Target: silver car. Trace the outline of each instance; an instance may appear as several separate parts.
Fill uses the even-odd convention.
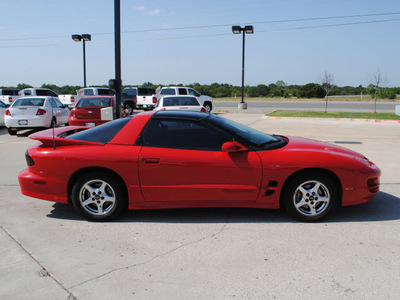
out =
[[[6,110],[4,120],[5,118],[5,124],[10,135],[15,135],[18,130],[41,128],[49,128],[60,125],[68,124],[69,109],[62,104],[57,98],[48,96],[28,96],[26,97],[21,97],[14,102],[11,107]]]

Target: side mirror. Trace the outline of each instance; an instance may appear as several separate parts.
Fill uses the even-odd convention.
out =
[[[222,147],[221,151],[224,152],[232,153],[233,152],[243,152],[248,151],[248,149],[242,145],[235,141],[228,141],[230,142],[225,142],[222,146]]]

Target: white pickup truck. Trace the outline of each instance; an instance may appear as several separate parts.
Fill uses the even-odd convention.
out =
[[[57,93],[49,89],[41,88],[27,88],[20,90],[19,93],[18,93],[20,97],[25,96],[45,96],[58,97]]]
[[[213,105],[213,98],[209,96],[202,95],[192,88],[184,87],[164,87],[160,89],[158,88],[155,95],[152,97],[156,97],[158,102],[158,100],[162,98],[161,97],[169,95],[188,95],[195,96],[201,105],[206,109],[208,113],[212,111]]]
[[[0,100],[4,103],[10,105],[18,98],[20,97],[18,94],[19,89],[0,89]]]
[[[88,96],[95,96],[102,95],[100,96],[114,95],[116,91],[107,88],[95,87],[91,87],[87,88],[82,88],[78,90],[76,95],[59,95],[58,97],[61,102],[65,105],[67,105],[72,108],[78,101],[81,97]]]

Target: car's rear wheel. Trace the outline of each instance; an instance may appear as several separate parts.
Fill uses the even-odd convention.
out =
[[[133,112],[134,108],[134,107],[133,103],[129,102],[126,102],[124,106],[130,116]]]
[[[17,130],[14,128],[11,127],[7,128],[9,134],[12,135],[16,135],[17,134]]]
[[[72,191],[72,201],[76,210],[87,219],[95,221],[108,221],[120,215],[125,210],[127,202],[127,198],[125,190],[120,181],[111,174],[99,172],[91,172],[80,176],[73,186]]]
[[[204,103],[205,110],[206,108],[207,113],[210,113],[212,109],[211,103],[207,102]]]
[[[324,174],[315,172],[317,173],[306,173],[300,174],[293,178],[285,188],[283,192],[283,203],[288,213],[295,218],[303,221],[310,222],[319,221],[328,215],[334,212],[338,205],[339,201],[338,190],[333,180],[328,176]]]

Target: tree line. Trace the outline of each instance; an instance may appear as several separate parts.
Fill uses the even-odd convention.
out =
[[[282,81],[278,81],[275,83],[267,84],[260,84],[256,86],[244,86],[245,97],[280,98],[323,98],[327,95],[321,84],[311,83],[303,85],[288,85]],[[222,83],[214,83],[207,85],[196,83],[186,85],[180,84],[171,84],[167,85],[159,84],[154,84],[150,82],[146,82],[138,86],[146,87],[150,87],[155,89],[160,86],[185,86],[192,87],[200,93],[206,95],[216,98],[224,98],[241,97],[241,86],[234,86],[230,84]],[[359,86],[358,87],[346,86],[341,87],[337,86],[333,86],[329,93],[329,96],[367,95],[374,97],[376,91],[376,98],[385,99],[396,99],[396,95],[400,93],[400,87],[384,88],[377,90],[375,86],[371,84],[367,87]],[[47,88],[52,90],[59,94],[76,94],[76,91],[83,87],[79,86],[64,85],[60,87],[56,85],[43,83],[41,88]],[[0,87],[3,88],[12,88],[21,89],[34,87],[25,83],[21,83],[14,87]],[[108,85],[97,85],[97,87],[108,87]],[[124,87],[133,86],[139,85],[124,85]]]

